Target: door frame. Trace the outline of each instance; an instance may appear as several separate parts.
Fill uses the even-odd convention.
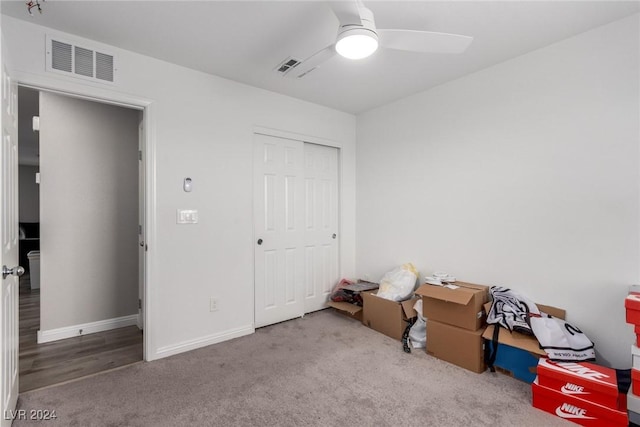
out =
[[[300,141],[304,144],[308,143],[335,148],[338,150],[338,158],[337,162],[338,174],[338,181],[337,185],[338,197],[337,207],[338,215],[338,236],[340,236],[338,247],[338,276],[343,277],[343,241],[343,212],[342,208],[343,184],[343,173],[342,169],[343,161],[343,146],[340,142],[320,137],[312,136],[285,130],[278,129],[256,125],[253,125],[253,135],[262,135]],[[252,242],[253,262],[252,269],[254,281],[251,290],[251,299],[253,306],[253,324],[255,329],[255,248],[254,248],[257,237],[255,233],[255,225],[256,207],[254,203],[255,185],[255,180],[252,178]],[[252,138],[252,145],[254,142],[254,138]]]
[[[18,85],[40,91],[49,92],[80,99],[134,109],[142,112],[142,124],[144,131],[142,138],[142,143],[144,175],[144,194],[138,196],[144,198],[144,215],[143,234],[146,248],[143,265],[138,267],[143,269],[144,279],[142,299],[143,323],[144,327],[143,340],[143,361],[150,361],[156,358],[152,352],[155,347],[155,331],[152,317],[153,299],[155,293],[154,282],[156,269],[155,245],[157,233],[156,202],[156,112],[153,100],[120,93],[103,85],[93,86],[63,80],[59,78],[44,77],[25,72],[13,70],[14,80]]]

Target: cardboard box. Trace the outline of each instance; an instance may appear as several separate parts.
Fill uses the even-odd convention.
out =
[[[425,318],[447,324],[474,331],[484,326],[486,318],[486,314],[483,309],[483,305],[489,300],[489,287],[462,282],[457,282],[451,285],[439,286],[426,284],[419,287],[415,293],[423,298],[423,311]]]
[[[625,299],[626,318],[626,322],[632,324],[636,325],[640,325],[640,294],[629,294]]]
[[[486,370],[486,366],[484,362],[484,352],[482,334],[482,329],[476,331],[472,331],[454,326],[438,322],[432,319],[427,319],[427,337],[426,352],[430,355],[474,372],[481,373]]]
[[[635,325],[634,330],[634,331],[636,335],[636,341],[635,345],[638,346],[640,346],[640,325]]]
[[[362,320],[362,315],[363,307],[351,303],[345,302],[340,302],[328,301],[327,304],[330,307],[334,308],[337,312],[346,316],[354,319],[361,322]]]
[[[498,337],[498,349],[494,366],[496,370],[526,382],[530,383],[535,379],[539,357],[546,357],[546,352],[541,348],[537,339],[533,336],[522,334],[518,332],[510,332],[502,327]],[[566,311],[555,307],[537,304],[538,310],[559,318],[564,319]],[[493,342],[493,334],[495,325],[488,325],[483,334],[483,338],[487,341],[487,347],[489,351],[492,350]],[[488,313],[492,304],[490,302],[485,304],[485,311]]]
[[[538,384],[561,393],[572,396],[613,409],[620,409],[622,405],[619,399],[619,394],[616,373],[613,369],[585,362],[575,362],[569,363],[553,362],[541,357],[539,361],[537,372],[538,376]]]
[[[337,302],[329,300],[326,305],[333,308],[337,312],[361,322],[363,314],[363,306],[347,302]],[[361,296],[366,293],[377,292],[377,284],[369,282],[358,280],[358,282],[344,287],[344,289],[349,289],[356,293],[359,293]],[[371,288],[375,286],[375,290]]]
[[[536,377],[536,371],[540,355],[515,347],[498,343],[498,349],[494,363],[494,367],[496,371],[528,383],[532,383]],[[492,352],[494,343],[490,340],[486,340],[485,345],[487,352]],[[503,331],[508,334],[508,331]]]
[[[609,408],[556,391],[540,385],[536,381],[532,384],[533,406],[558,417],[565,419],[584,426],[615,427],[624,427],[628,426],[628,419],[626,408],[623,410]]]
[[[413,306],[417,300],[417,297],[404,301],[400,302],[393,301],[378,297],[375,293],[372,292],[362,293],[363,301],[362,323],[366,326],[397,340],[401,340],[409,319],[416,317],[417,314],[413,308]]]

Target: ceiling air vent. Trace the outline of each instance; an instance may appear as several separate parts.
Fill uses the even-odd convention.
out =
[[[277,72],[282,74],[283,75],[287,74],[291,69],[295,67],[301,63],[302,62],[298,60],[290,57],[286,59],[276,68]]]
[[[47,71],[64,74],[75,77],[106,83],[113,83],[115,75],[115,65],[114,56],[110,54],[79,46],[73,43],[47,37],[47,48],[46,52],[47,60]]]

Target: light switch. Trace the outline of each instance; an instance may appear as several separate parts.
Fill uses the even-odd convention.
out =
[[[198,223],[198,210],[193,210],[177,209],[177,224],[194,224]]]

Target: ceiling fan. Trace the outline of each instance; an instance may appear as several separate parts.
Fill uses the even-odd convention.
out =
[[[430,53],[443,53],[456,54],[464,52],[473,40],[474,37],[436,32],[396,29],[376,29],[373,12],[365,7],[361,0],[328,2],[340,23],[335,42],[292,67],[286,75],[288,77],[301,78],[317,68],[337,54],[355,60],[367,57],[374,53],[378,47],[415,52]]]

